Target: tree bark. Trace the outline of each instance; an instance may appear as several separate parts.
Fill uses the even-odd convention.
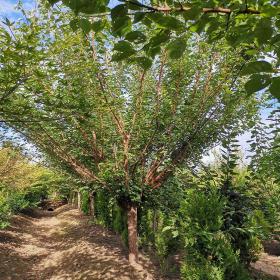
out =
[[[78,191],[77,196],[78,200],[77,203],[78,209],[81,210],[81,195],[80,191]]]
[[[76,192],[73,193],[72,204],[75,208],[76,206]]]
[[[94,192],[90,192],[89,195],[89,215],[94,218],[95,218],[95,206],[94,202],[95,194]]]
[[[137,223],[137,207],[134,205],[129,205],[127,209],[127,216],[128,236],[128,241],[129,257],[129,261],[132,265],[133,264],[137,263],[138,259],[138,248]]]
[[[72,207],[74,204],[74,199],[75,193],[71,191],[69,197],[69,203]]]
[[[72,192],[70,192],[68,198],[67,199],[67,203],[70,204],[71,204],[72,200]]]

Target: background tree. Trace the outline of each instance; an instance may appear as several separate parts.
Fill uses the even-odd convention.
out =
[[[1,175],[0,184],[0,229],[8,225],[10,216],[25,208],[37,206],[41,200],[53,195],[57,198],[61,197],[66,198],[67,196],[67,180],[68,178],[61,173],[47,168],[30,161],[29,159],[22,154],[20,150],[11,144],[5,143],[5,145],[0,148],[0,177]]]

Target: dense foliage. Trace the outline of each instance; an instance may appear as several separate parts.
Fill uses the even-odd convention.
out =
[[[37,206],[42,200],[55,193],[59,196],[59,190],[62,189],[66,181],[64,177],[58,173],[34,163],[24,156],[19,149],[6,144],[0,149],[0,229],[8,225],[10,216],[26,208]],[[67,192],[62,191],[62,195],[67,195]]]
[[[114,45],[115,54],[112,59],[116,61],[127,60],[131,63],[137,63],[145,69],[151,67],[153,59],[161,53],[162,49],[166,49],[170,58],[177,59],[183,56],[184,52],[187,52],[187,42],[190,33],[203,37],[211,43],[221,42],[231,48],[242,47],[242,51],[237,55],[246,58],[247,62],[242,72],[243,75],[251,75],[246,87],[249,94],[267,88],[273,96],[280,98],[279,88],[280,82],[277,69],[280,55],[279,18],[280,10],[278,0],[233,0],[227,1],[217,0],[199,1],[195,0],[187,1],[151,1],[123,0],[112,3],[106,0],[91,1],[77,0],[78,1],[64,0],[62,5],[67,6],[76,14],[71,17],[70,25],[74,31],[80,28],[86,33],[92,31],[105,33],[105,37],[112,35],[117,38]],[[48,0],[53,5],[60,0]],[[271,57],[269,61],[265,60],[267,56]]]

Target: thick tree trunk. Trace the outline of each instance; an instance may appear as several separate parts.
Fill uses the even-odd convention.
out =
[[[129,205],[127,209],[127,216],[128,236],[128,241],[129,257],[129,261],[132,265],[133,264],[137,263],[138,259],[138,248],[137,223],[137,207],[134,205]]]
[[[81,194],[78,190],[77,199],[78,199],[77,204],[79,210],[81,210]]]
[[[94,218],[95,216],[95,209],[94,200],[95,194],[94,192],[90,192],[89,195],[89,215]]]
[[[69,199],[68,203],[72,205],[74,204],[74,192],[71,191],[69,197]]]
[[[76,192],[74,192],[76,191],[72,192],[71,205],[75,207],[76,203]]]

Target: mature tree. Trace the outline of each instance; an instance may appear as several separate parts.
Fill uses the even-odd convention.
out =
[[[162,186],[180,164],[191,163],[206,151],[221,140],[223,130],[233,128],[240,132],[247,127],[247,122],[257,111],[257,103],[253,97],[248,98],[242,89],[243,79],[238,77],[244,63],[242,58],[221,44],[211,46],[192,35],[187,39],[186,54],[178,61],[169,60],[166,49],[162,51],[160,57],[152,66],[151,71],[132,64],[110,62],[110,48],[112,41],[103,39],[103,35],[77,33],[73,34],[58,13],[50,14],[41,9],[39,16],[32,16],[26,21],[11,26],[13,35],[2,30],[5,36],[1,43],[1,77],[13,77],[2,83],[2,89],[5,100],[0,106],[2,120],[8,125],[22,134],[39,148],[70,171],[74,172],[85,181],[107,189],[116,197],[119,205],[127,212],[128,226],[129,260],[134,263],[137,259],[137,209],[144,197],[147,199],[151,191]],[[9,71],[15,64],[19,68],[14,75]],[[127,45],[122,42],[118,44],[119,51]]]

